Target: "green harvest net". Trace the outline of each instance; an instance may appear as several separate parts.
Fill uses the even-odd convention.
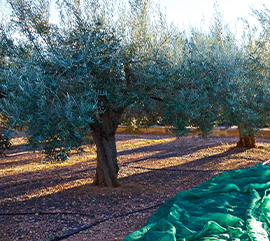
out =
[[[162,241],[215,240],[223,241],[228,240],[241,241],[239,240],[265,241],[270,239],[270,167],[259,164],[249,169],[241,169],[223,173],[214,177],[202,184],[194,188],[187,191],[181,191],[174,197],[166,201],[149,219],[141,229],[132,233],[125,238],[124,241]]]

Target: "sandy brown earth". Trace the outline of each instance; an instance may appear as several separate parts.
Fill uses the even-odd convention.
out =
[[[84,146],[85,153],[81,155],[73,154],[67,162],[54,164],[44,162],[41,152],[29,152],[24,144],[24,139],[18,136],[12,140],[13,144],[6,157],[0,159],[0,240],[86,240],[90,241],[109,240],[123,240],[126,235],[140,228],[162,203],[180,191],[189,189],[222,172],[240,168],[246,168],[254,166],[257,162],[270,164],[270,139],[258,139],[256,149],[236,148],[237,138],[222,137],[218,138],[201,139],[189,136],[177,139],[173,136],[157,135],[143,135],[137,136],[118,134],[117,139],[118,158],[120,166],[119,180],[123,185],[117,188],[96,187],[91,185],[95,172],[95,146]]]

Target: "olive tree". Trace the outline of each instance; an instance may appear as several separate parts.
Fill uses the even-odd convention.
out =
[[[12,57],[12,53],[9,53],[8,49],[10,48],[8,47],[13,45],[12,41],[6,37],[5,33],[1,30],[2,28],[0,30],[0,78],[0,82],[2,85],[5,81],[4,74],[4,70],[8,68],[8,60],[11,55]],[[11,144],[10,141],[9,124],[8,125],[9,117],[9,116],[3,112],[3,109],[0,109],[0,156],[4,155],[4,151],[9,148]],[[4,88],[0,88],[0,99],[3,99],[6,95],[6,94],[3,89]]]
[[[266,50],[265,37],[259,36],[259,40],[255,39],[252,34],[247,34],[249,41],[244,41],[240,45],[228,24],[225,24],[220,13],[216,12],[212,21],[209,31],[203,31],[194,27],[186,38],[182,53],[183,59],[177,67],[179,74],[178,78],[174,79],[175,90],[174,93],[173,104],[167,109],[170,121],[173,115],[179,115],[177,119],[182,127],[182,121],[186,120],[185,126],[192,125],[190,126],[199,127],[203,134],[209,133],[214,126],[221,123],[228,125],[237,125],[240,133],[240,139],[237,145],[239,146],[254,147],[257,133],[259,129],[269,123],[270,105],[268,104],[270,100],[269,75],[268,65],[265,60],[269,58]],[[187,114],[188,118],[184,118]]]
[[[174,63],[171,58],[173,52],[170,48],[170,44],[173,40],[168,27],[161,13],[155,10],[149,0],[131,0],[127,6],[121,6],[115,1],[64,1],[58,2],[59,14],[61,21],[56,24],[50,23],[50,1],[9,0],[13,14],[12,18],[14,31],[22,38],[14,39],[15,45],[23,49],[24,53],[20,52],[11,58],[12,64],[5,72],[5,82],[3,86],[7,95],[2,105],[6,113],[12,117],[12,126],[24,127],[29,143],[36,149],[41,143],[48,160],[65,160],[72,149],[80,151],[80,146],[85,140],[86,132],[91,134],[97,148],[97,166],[94,184],[116,187],[120,185],[117,176],[119,169],[117,162],[117,153],[115,139],[116,130],[124,112],[128,107],[137,109],[139,105],[151,106],[152,101],[156,100],[165,105],[163,99],[165,86],[169,85],[168,79],[172,78],[171,67]],[[116,8],[121,10],[116,14]]]
[[[221,117],[223,121],[237,125],[240,133],[240,137],[237,145],[241,147],[254,147],[256,143],[256,137],[260,128],[264,127],[269,124],[270,110],[270,98],[269,65],[266,60],[268,59],[267,41],[269,34],[264,29],[260,34],[256,34],[257,30],[255,28],[255,33],[251,28],[247,28],[240,43],[236,44],[237,48],[237,51],[227,50],[229,54],[233,53],[237,53],[233,59],[234,59],[231,70],[229,72],[233,74],[223,85],[219,92],[220,97],[219,102],[222,109]]]
[[[221,119],[224,98],[227,94],[227,87],[230,81],[234,80],[235,74],[235,65],[237,61],[239,53],[239,49],[237,46],[233,35],[226,25],[226,32],[221,30],[222,20],[216,17],[213,21],[209,31],[198,28],[192,27],[190,31],[183,38],[182,50],[177,65],[174,66],[174,71],[178,73],[172,81],[174,90],[168,101],[171,103],[165,111],[166,113],[165,118],[169,121],[173,120],[176,132],[184,134],[189,131],[186,127],[190,126],[196,131],[200,131],[204,136],[210,133],[212,129]]]

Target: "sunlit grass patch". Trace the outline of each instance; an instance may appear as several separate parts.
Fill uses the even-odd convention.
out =
[[[25,173],[45,171],[64,168],[69,168],[73,166],[80,165],[84,166],[90,163],[94,163],[96,160],[95,147],[91,145],[92,146],[83,146],[84,153],[80,155],[73,152],[71,156],[64,162],[58,162],[52,163],[45,161],[43,154],[37,152],[33,154],[29,153],[31,155],[35,155],[25,160],[24,154],[16,157],[16,153],[7,161],[13,163],[0,169],[0,176],[7,176]],[[140,146],[146,146],[160,143],[164,143],[173,141],[177,138],[163,138],[165,139],[153,140],[149,140],[126,144],[117,146],[117,148],[133,147]],[[21,138],[12,138],[16,144],[23,144],[25,140],[22,136]],[[22,165],[22,160],[25,162]]]
[[[147,145],[145,146],[155,144],[168,142],[176,140],[178,138],[166,138],[164,139],[154,140],[150,140],[139,142],[134,143],[126,144],[119,146],[118,147],[118,148],[127,147],[131,147],[135,146],[134,147],[136,146]]]
[[[44,161],[43,155],[38,158],[37,158],[31,160],[31,158],[26,164],[20,165],[19,160],[14,159],[11,161],[16,162],[17,160],[18,164],[17,165],[15,164],[12,166],[8,168],[2,169],[0,169],[0,176],[6,176],[13,175],[21,173],[26,173],[33,172],[44,171],[63,168],[64,167],[66,168],[71,167],[77,165],[88,164],[90,160],[91,161],[94,162],[96,158],[96,155],[89,155],[85,154],[87,155],[75,155],[71,157],[64,162],[51,163],[49,162]]]
[[[87,184],[91,184],[93,181],[93,179],[89,178],[85,179],[79,179],[63,183],[52,186],[47,187],[43,188],[36,189],[28,192],[22,195],[7,198],[0,200],[0,204],[1,202],[12,201],[22,201],[29,200],[33,198],[38,198],[40,197],[58,193],[59,192],[66,190],[71,189],[75,187],[79,187]]]

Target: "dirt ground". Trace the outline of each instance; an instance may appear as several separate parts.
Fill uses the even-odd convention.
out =
[[[0,240],[84,240],[93,241],[106,240],[110,241],[123,240],[126,235],[140,228],[161,204],[181,191],[192,188],[219,173],[235,169],[252,167],[258,162],[270,165],[270,139],[258,139],[256,148],[248,149],[236,147],[237,138],[224,137],[204,139],[189,136],[177,139],[173,136],[159,135],[146,135],[134,136],[126,134],[117,134],[118,159],[120,167],[119,178],[122,186],[116,188],[96,187],[91,185],[94,177],[96,163],[95,159],[96,153],[94,146],[85,146],[83,155],[74,154],[64,163],[53,164],[44,162],[42,152],[30,152],[24,144],[24,139],[19,136],[12,138],[13,145],[5,157],[0,159]]]

